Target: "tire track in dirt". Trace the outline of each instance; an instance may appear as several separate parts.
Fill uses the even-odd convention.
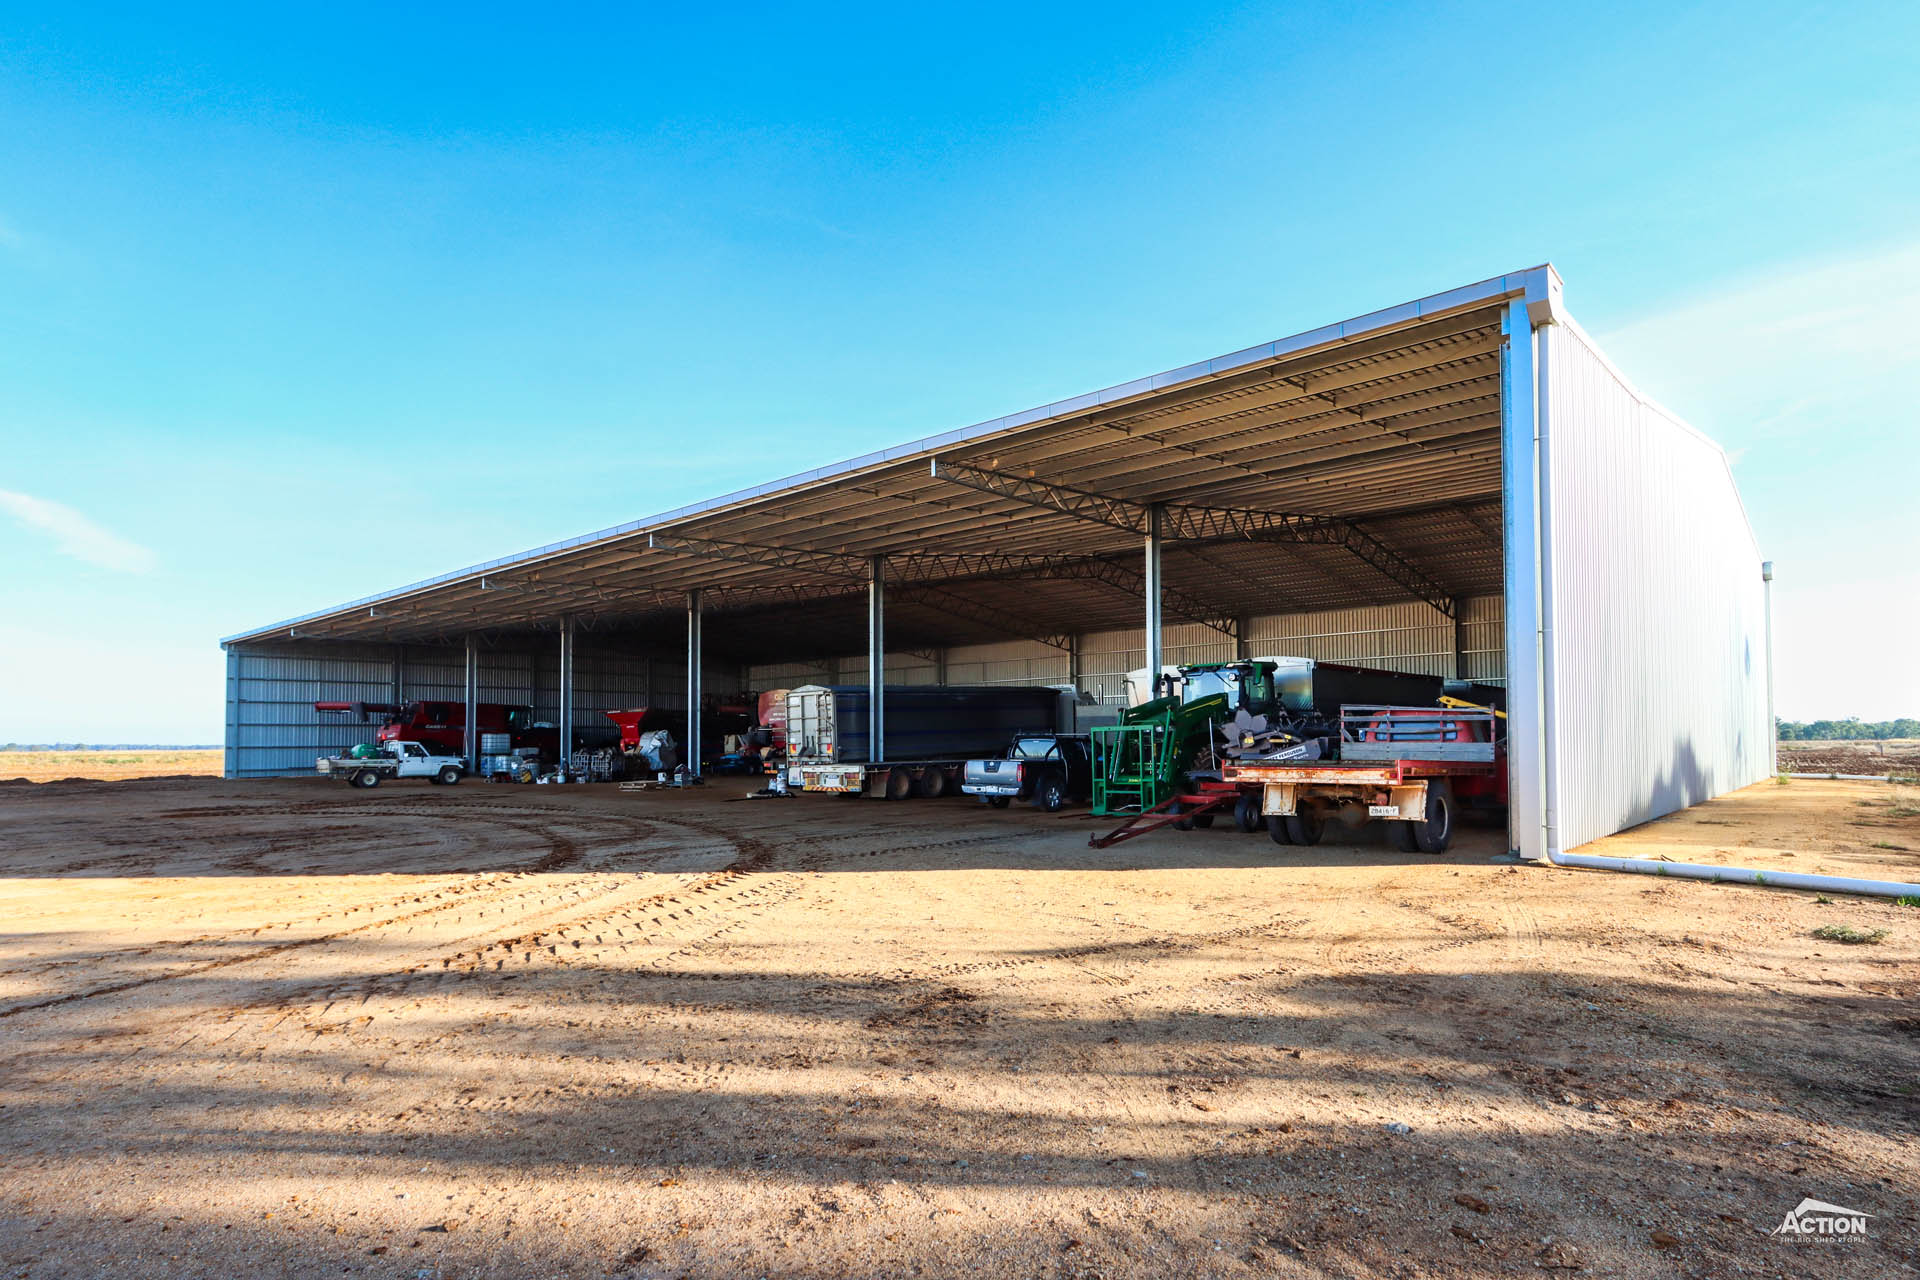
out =
[[[336,1005],[350,999],[360,1008],[374,997],[413,994],[412,983],[429,979],[435,984],[462,972],[451,968],[461,954],[473,957],[464,973],[499,972],[515,954],[528,966],[543,949],[558,963],[562,940],[582,946],[565,935],[602,925],[602,946],[623,950],[683,931],[714,905],[738,910],[741,903],[763,910],[800,890],[800,877],[788,875],[769,903],[759,905],[771,886],[761,884],[710,903],[691,901],[771,865],[776,847],[756,838],[719,836],[698,824],[651,818],[644,821],[692,831],[699,839],[673,848],[676,857],[699,851],[704,840],[735,853],[726,865],[687,884],[583,912],[579,908],[632,889],[638,883],[629,873],[602,871],[577,875],[555,884],[530,870],[504,874],[492,895],[466,897],[309,939],[302,939],[135,982],[113,984],[0,1013],[3,1017],[255,961],[294,960],[316,945],[403,924],[444,912],[478,908],[482,916],[498,911],[518,929],[547,917],[539,931],[490,940],[475,951],[433,954],[416,961],[398,974],[371,974],[351,981],[322,983],[303,999],[280,994],[267,1005],[229,1000],[218,1007],[197,1009],[144,1026],[137,1034],[145,1042],[187,1034],[171,1047],[176,1052],[207,1033],[190,1029],[212,1017],[222,1029],[258,1010],[263,1023],[248,1040],[247,1052],[266,1053],[270,1033],[286,1025],[317,1035],[362,1029],[372,1020],[363,1014],[332,1026],[313,1025]],[[638,934],[615,944],[603,942],[606,921],[648,912],[655,924],[676,920],[651,938]],[[714,927],[682,947],[688,951],[743,926],[723,916]],[[235,1026],[212,1044],[227,1047],[247,1030]],[[479,959],[493,950],[503,952],[492,971],[483,970]],[[55,1084],[73,1073],[62,1071],[38,1076],[38,1084]],[[558,849],[541,862],[572,858],[573,850]],[[44,1066],[45,1044],[35,1049],[36,1065]],[[623,840],[633,838],[632,823],[621,823]],[[223,1054],[245,1056],[240,1047],[228,1047]],[[532,898],[531,911],[515,903]]]
[[[514,892],[532,892],[521,883],[529,877],[549,874],[580,859],[579,844],[567,837],[548,833],[549,852],[525,870],[481,875],[456,900],[430,905],[305,938],[295,938],[247,951],[59,995],[0,1008],[0,1020],[98,998],[282,956],[452,911],[486,904],[504,906]],[[725,840],[739,854],[732,863],[684,892],[701,890],[765,865],[773,857],[771,847],[756,841],[752,852],[743,851],[737,841]],[[255,935],[271,928],[292,927],[280,921],[246,930]],[[592,882],[606,873],[592,873],[572,879],[571,884]],[[241,930],[223,935],[207,935],[199,942],[236,938]],[[487,899],[464,896],[482,889],[496,890]],[[565,890],[564,885],[540,889],[550,896]],[[623,823],[622,838],[631,840],[634,832]],[[532,811],[551,818],[551,811]],[[347,908],[349,915],[365,908]],[[320,920],[341,913],[324,913]]]

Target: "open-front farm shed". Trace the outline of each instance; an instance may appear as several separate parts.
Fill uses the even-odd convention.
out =
[[[1073,684],[1100,704],[1120,704],[1127,670],[1173,662],[1285,653],[1505,684],[1509,690],[1512,847],[1530,858],[1572,846],[1766,777],[1772,770],[1767,601],[1762,564],[1722,449],[1634,390],[1564,310],[1558,275],[1544,265],[600,531],[228,637],[226,768],[232,778],[298,773],[365,732],[314,712],[314,700],[524,702],[560,725],[604,725],[603,710],[634,705],[698,707],[700,692],[808,682]]]

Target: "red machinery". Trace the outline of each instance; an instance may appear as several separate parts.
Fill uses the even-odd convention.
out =
[[[460,701],[425,700],[400,704],[353,702],[314,702],[315,710],[327,714],[352,715],[365,722],[384,717],[375,735],[376,742],[413,741],[432,745],[457,756],[465,751],[465,704]],[[532,707],[521,705],[479,703],[476,707],[479,734],[508,733],[515,747],[536,747],[550,754],[558,751],[558,731],[551,727],[534,727]]]

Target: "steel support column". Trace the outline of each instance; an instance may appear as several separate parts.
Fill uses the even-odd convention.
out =
[[[1145,649],[1149,686],[1154,697],[1160,696],[1162,679],[1162,551],[1164,512],[1162,504],[1154,503],[1147,506],[1144,548]]]
[[[869,562],[868,623],[868,726],[869,760],[876,761],[885,760],[885,740],[884,685],[885,681],[884,576],[885,558],[875,555]]]
[[[559,729],[560,769],[562,776],[570,779],[571,760],[573,749],[574,678],[575,625],[572,615],[565,615],[560,619],[559,690]]]
[[[1504,583],[1509,745],[1509,850],[1523,859],[1546,857],[1546,735],[1542,657],[1540,482],[1534,329],[1524,299],[1509,303],[1503,321],[1502,366],[1502,498],[1505,551]]]
[[[463,750],[469,772],[478,774],[480,766],[479,762],[480,746],[478,720],[479,652],[474,636],[467,635],[464,644],[465,659],[463,692],[464,706]]]
[[[686,728],[687,736],[684,757],[689,776],[701,776],[701,706],[703,697],[702,678],[703,659],[702,646],[702,592],[696,589],[687,592],[687,663],[686,686],[687,714]]]

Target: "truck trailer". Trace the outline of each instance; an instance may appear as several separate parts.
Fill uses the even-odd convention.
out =
[[[884,691],[884,760],[872,760],[868,747],[868,687],[807,685],[790,690],[786,700],[786,785],[789,790],[883,796],[888,799],[933,798],[958,791],[966,760],[1000,752],[1019,733],[1051,733],[1070,725],[1076,698],[1072,690],[1047,686],[888,686]]]

